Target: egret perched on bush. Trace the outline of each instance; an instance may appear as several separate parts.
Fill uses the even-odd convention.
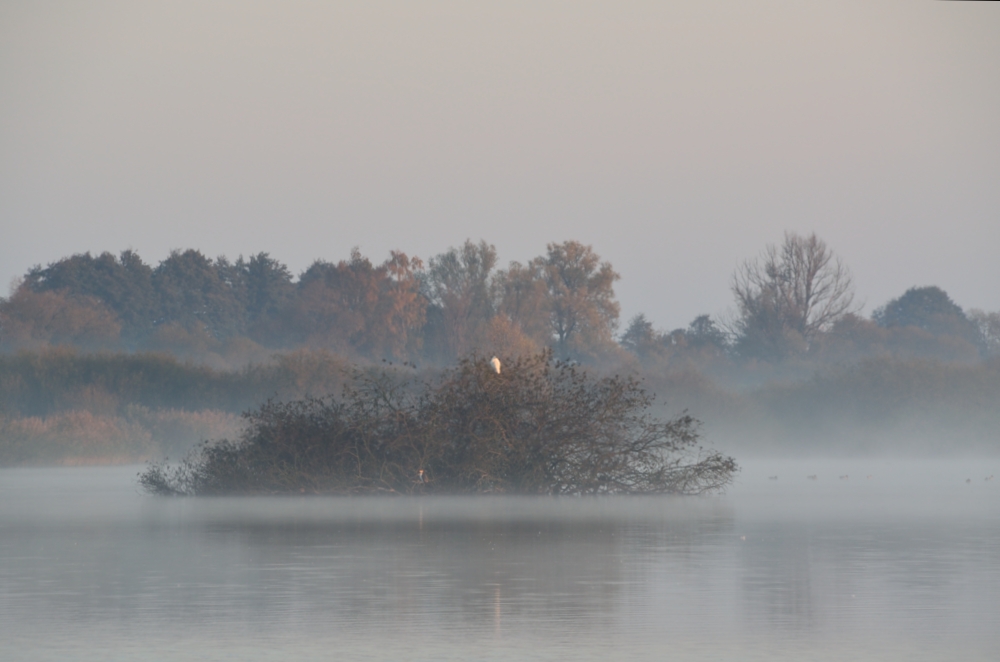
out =
[[[501,362],[495,355],[490,361],[490,365],[497,374],[500,374],[501,370]]]

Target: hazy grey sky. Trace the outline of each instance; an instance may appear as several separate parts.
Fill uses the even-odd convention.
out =
[[[35,2],[0,2],[0,277],[5,283],[31,266],[77,252],[134,249],[153,264],[174,248],[196,247],[211,256],[267,251],[299,273],[315,258],[342,259],[354,245],[379,262],[395,247],[426,258],[468,238],[496,243],[502,263],[541,255],[547,242],[576,239],[590,244],[623,275],[617,287],[625,318],[642,310],[662,329],[684,325],[699,313],[720,313],[730,305],[729,278],[737,263],[782,238],[783,231],[816,232],[849,264],[868,311],[914,285],[939,284],[962,306],[1000,310],[1000,5],[995,3],[901,2],[494,2],[184,2]]]

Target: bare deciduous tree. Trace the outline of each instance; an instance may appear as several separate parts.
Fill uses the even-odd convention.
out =
[[[797,347],[803,348],[845,314],[854,311],[854,288],[849,270],[814,233],[806,237],[786,232],[782,246],[769,245],[759,258],[746,261],[734,272],[731,288],[737,300],[738,317],[734,325],[738,349],[745,354],[767,357],[782,356]]]

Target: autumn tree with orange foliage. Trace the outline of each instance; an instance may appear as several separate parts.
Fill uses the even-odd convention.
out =
[[[422,262],[401,252],[392,252],[389,259],[377,266],[354,249],[349,260],[335,264],[317,260],[300,277],[297,295],[288,312],[286,327],[290,340],[343,352],[367,354],[378,357],[404,359],[413,349],[419,349],[419,331],[424,323],[425,307],[421,297],[417,274],[422,267]]]
[[[103,303],[94,297],[84,296],[75,297],[61,291],[36,292],[23,285],[18,287],[10,298],[0,301],[0,347],[7,349],[29,349],[50,345],[71,344],[87,349],[101,349],[113,347],[119,339],[121,326],[116,317]]]
[[[621,309],[615,297],[613,286],[620,277],[608,261],[602,261],[590,246],[574,241],[567,241],[560,244],[548,243],[546,256],[536,259],[535,264],[547,288],[551,328],[557,348],[563,356],[585,354],[602,345],[611,345]]]

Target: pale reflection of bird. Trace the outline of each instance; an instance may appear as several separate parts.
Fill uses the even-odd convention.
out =
[[[817,480],[817,475],[810,475],[806,477],[811,480]]]
[[[839,480],[846,480],[850,477],[847,475],[842,475],[838,477],[841,479]]]
[[[490,361],[490,365],[497,374],[500,374],[501,370],[501,362],[495,355]]]
[[[770,475],[769,480],[778,480],[778,476],[776,475],[775,476],[771,476]]]

